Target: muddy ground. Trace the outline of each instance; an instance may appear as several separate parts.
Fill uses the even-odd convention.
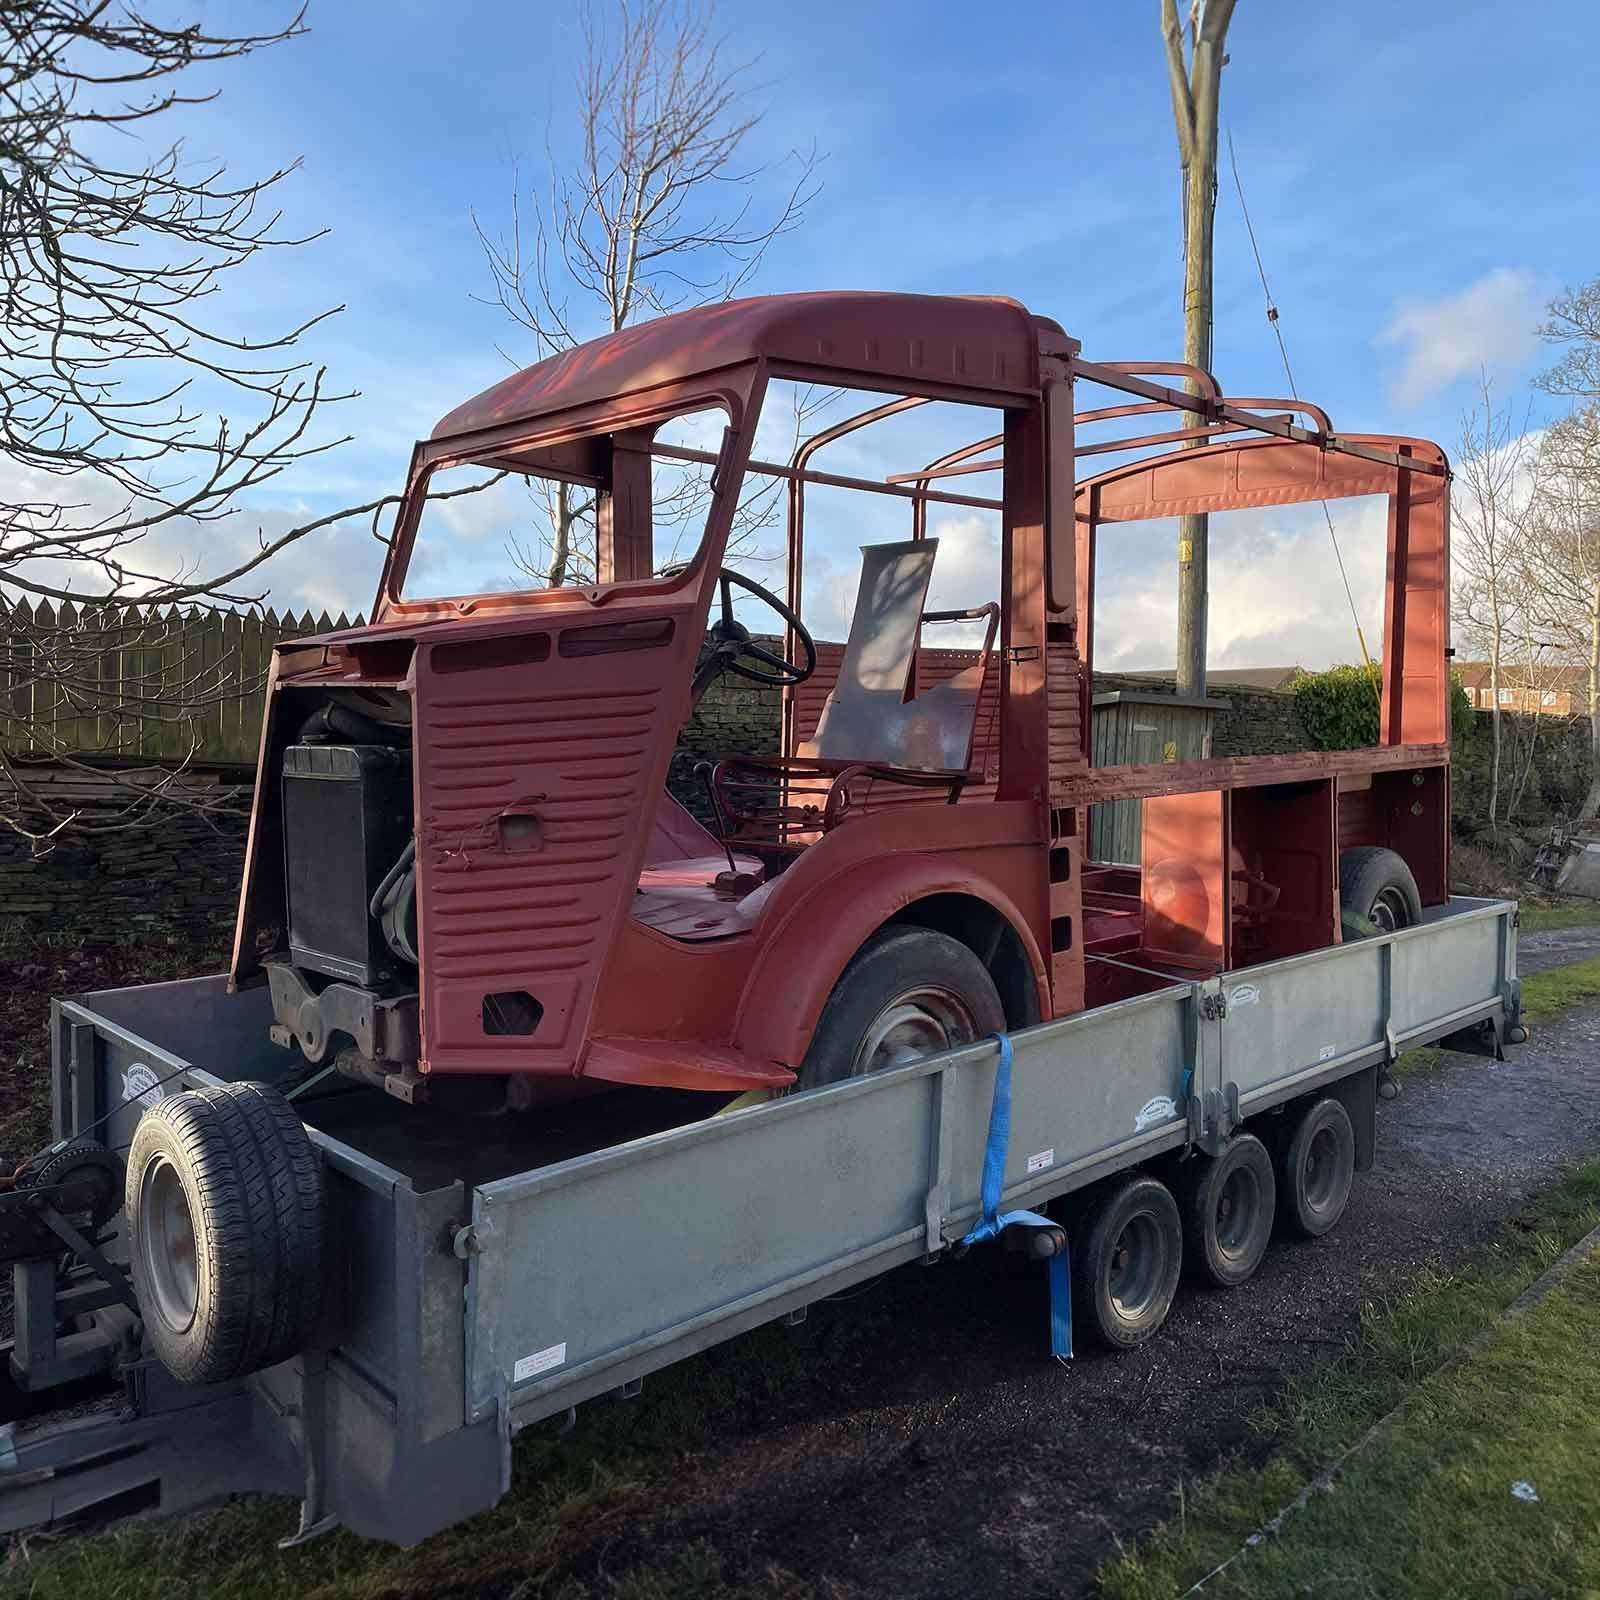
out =
[[[1178,1483],[1215,1470],[1224,1455],[1251,1444],[1247,1418],[1293,1372],[1337,1352],[1355,1330],[1363,1305],[1403,1288],[1423,1266],[1459,1262],[1569,1162],[1600,1153],[1600,1008],[1586,1008],[1545,1029],[1503,1065],[1454,1055],[1380,1107],[1377,1168],[1359,1179],[1346,1219],[1323,1241],[1276,1244],[1256,1279],[1236,1292],[1184,1290],[1164,1333],[1143,1350],[1118,1358],[1090,1351],[1063,1368],[1046,1355],[1044,1286],[990,1250],[932,1269],[906,1268],[850,1302],[813,1308],[820,1370],[773,1413],[729,1435],[706,1439],[674,1466],[669,1490],[649,1486],[610,1514],[593,1540],[574,1530],[559,1576],[588,1577],[662,1559],[671,1548],[702,1539],[722,1554],[731,1573],[757,1574],[771,1562],[835,1595],[1054,1596],[1091,1593],[1091,1575],[1120,1538],[1133,1538],[1176,1510]],[[826,1360],[829,1326],[870,1318],[872,1339],[848,1338],[844,1360]]]
[[[1043,1276],[989,1249],[930,1269],[906,1268],[838,1302],[818,1305],[794,1336],[809,1357],[779,1400],[696,1433],[667,1465],[562,1532],[556,1571],[541,1570],[542,1590],[668,1561],[674,1550],[701,1542],[722,1557],[726,1579],[757,1578],[772,1564],[830,1596],[1055,1596],[1085,1593],[1102,1558],[1174,1511],[1179,1483],[1212,1471],[1229,1452],[1252,1447],[1247,1417],[1294,1372],[1337,1352],[1355,1329],[1363,1305],[1405,1286],[1425,1264],[1449,1265],[1468,1254],[1565,1164],[1600,1151],[1600,1006],[1569,1014],[1501,1065],[1452,1056],[1380,1107],[1377,1170],[1359,1178],[1346,1220],[1324,1241],[1277,1244],[1254,1281],[1236,1292],[1184,1290],[1164,1333],[1143,1350],[1117,1358],[1087,1350],[1068,1367],[1047,1357]],[[69,958],[0,965],[0,1119],[6,1154],[37,1128],[38,1074],[45,1071],[45,996],[206,968],[208,951],[91,951]],[[1567,929],[1524,937],[1524,969],[1600,953],[1600,929]]]

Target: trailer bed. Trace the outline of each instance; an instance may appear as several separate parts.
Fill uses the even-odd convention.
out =
[[[988,1041],[822,1090],[710,1117],[707,1097],[656,1090],[619,1091],[529,1117],[442,1117],[362,1088],[307,1092],[297,1104],[324,1159],[329,1267],[325,1325],[314,1352],[216,1390],[180,1386],[149,1358],[123,1364],[128,1403],[120,1413],[0,1429],[0,1528],[22,1528],[136,1494],[170,1512],[249,1488],[299,1495],[307,1532],[337,1522],[365,1535],[408,1544],[492,1504],[509,1487],[513,1431],[602,1394],[631,1391],[651,1371],[908,1261],[938,1258],[974,1224],[999,1052]],[[1403,1049],[1441,1039],[1493,1049],[1519,1016],[1514,903],[1453,898],[1414,928],[1159,990],[1016,1033],[1004,1205],[1039,1208],[1111,1174],[1194,1146],[1215,1151],[1237,1126],[1315,1091],[1339,1094],[1354,1115],[1359,1161],[1369,1162],[1378,1072]],[[54,1018],[55,1121],[62,1136],[104,1120],[99,1137],[124,1147],[150,1097],[243,1077],[276,1082],[303,1063],[266,1042],[271,1007],[263,990],[229,996],[220,977],[105,992],[56,1003]]]

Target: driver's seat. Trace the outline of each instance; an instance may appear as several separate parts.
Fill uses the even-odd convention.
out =
[[[812,737],[798,745],[793,757],[733,757],[718,764],[713,782],[730,838],[799,846],[834,825],[855,807],[851,789],[880,782],[946,790],[952,802],[963,785],[982,778],[970,768],[978,701],[998,624],[999,606],[991,605],[971,611],[930,613],[923,611],[939,541],[928,539],[862,547],[862,573],[849,635],[836,681],[825,702]],[[986,636],[975,664],[909,701],[907,697],[923,622],[987,618]]]

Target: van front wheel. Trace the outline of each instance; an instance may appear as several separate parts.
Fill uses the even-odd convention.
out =
[[[1005,1016],[996,986],[982,962],[969,948],[938,930],[915,926],[893,926],[877,932],[851,960],[825,1004],[799,1073],[798,1089],[815,1088],[886,1069],[1005,1030]]]

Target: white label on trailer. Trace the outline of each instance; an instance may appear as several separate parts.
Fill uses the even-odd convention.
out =
[[[1055,1154],[1053,1148],[1028,1156],[1026,1163],[1026,1172],[1030,1175],[1046,1169],[1054,1164]]]
[[[567,1347],[564,1341],[521,1358],[513,1366],[513,1382],[520,1383],[565,1364],[567,1357]]]
[[[152,1109],[164,1100],[165,1093],[155,1072],[146,1063],[137,1061],[130,1064],[128,1071],[123,1076],[123,1101],[138,1101],[148,1109]]]
[[[1231,1009],[1259,1003],[1262,993],[1256,984],[1242,984],[1235,987],[1227,993],[1227,1003]]]
[[[1322,1047],[1319,1051],[1318,1058],[1319,1062],[1330,1060],[1338,1053],[1337,1046],[1333,1044],[1329,1044]]]
[[[1172,1098],[1167,1096],[1156,1096],[1149,1100],[1136,1115],[1134,1126],[1134,1132],[1141,1132],[1156,1124],[1170,1119],[1176,1115],[1176,1106]]]

